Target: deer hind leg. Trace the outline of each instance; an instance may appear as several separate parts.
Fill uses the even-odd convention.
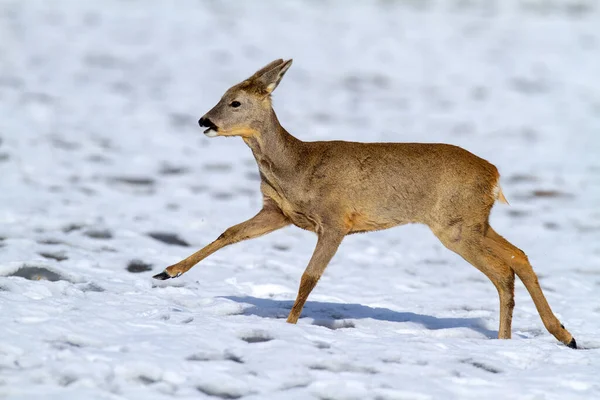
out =
[[[513,310],[515,305],[514,298],[514,287],[515,275],[512,269],[500,258],[484,246],[484,234],[487,224],[482,223],[471,226],[457,225],[447,225],[443,228],[434,230],[435,234],[446,247],[458,254],[488,277],[497,289],[499,297],[500,309],[500,319],[498,335],[498,339],[510,339]]]
[[[173,265],[168,267],[161,273],[154,276],[155,279],[165,280],[171,278],[177,277],[186,272],[199,262],[223,247],[241,241],[258,237],[284,227],[291,223],[289,220],[273,202],[267,199],[264,203],[263,209],[256,215],[252,218],[237,225],[230,227],[224,232],[214,241],[200,250],[183,260]]]
[[[288,317],[287,322],[294,324],[298,321],[305,303],[309,295],[316,285],[326,268],[328,264],[336,252],[343,239],[344,234],[336,232],[327,232],[319,234],[317,245],[306,269],[302,276],[298,294],[295,302]]]
[[[525,253],[497,233],[490,227],[485,238],[486,247],[505,261],[514,271],[524,284],[529,293],[532,298],[545,327],[554,337],[571,348],[577,348],[576,342],[572,335],[568,332],[553,313],[543,293],[536,275]]]

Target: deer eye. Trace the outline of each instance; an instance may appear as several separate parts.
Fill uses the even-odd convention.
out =
[[[230,106],[236,108],[240,106],[242,104],[238,101],[232,101],[234,102],[230,103]]]

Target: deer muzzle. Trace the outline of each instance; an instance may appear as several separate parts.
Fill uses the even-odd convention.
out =
[[[208,118],[202,117],[198,122],[200,127],[205,127],[208,129],[204,130],[204,134],[209,137],[213,137],[218,136],[218,127]]]

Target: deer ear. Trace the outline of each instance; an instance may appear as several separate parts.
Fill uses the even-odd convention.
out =
[[[263,67],[253,74],[250,78],[251,79],[259,77],[271,69],[277,66],[282,64],[284,61],[283,59],[278,59],[271,62]]]
[[[289,60],[276,64],[274,62],[268,65],[274,64],[268,69],[266,69],[268,66],[263,69],[261,74],[255,76],[256,82],[265,90],[267,94],[271,94],[275,89],[278,85],[284,75],[292,64],[293,60],[289,58]]]

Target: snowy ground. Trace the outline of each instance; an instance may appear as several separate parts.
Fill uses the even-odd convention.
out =
[[[11,399],[147,399],[178,398],[311,399],[600,399],[600,10],[593,0],[308,2],[204,2],[114,1],[3,1],[0,11],[0,397]],[[224,229],[253,215],[260,207],[257,170],[249,151],[240,139],[205,139],[195,122],[229,87],[279,56],[296,60],[275,94],[275,107],[285,128],[302,139],[447,142],[460,145],[497,164],[502,174],[502,187],[512,206],[497,205],[492,216],[492,226],[528,253],[551,305],[584,350],[572,351],[547,334],[521,282],[517,286],[512,341],[497,341],[498,299],[492,284],[478,271],[444,248],[424,226],[411,226],[347,238],[309,300],[298,326],[284,323],[316,238],[294,227],[220,251],[179,279],[158,283],[151,276],[215,239]]]

